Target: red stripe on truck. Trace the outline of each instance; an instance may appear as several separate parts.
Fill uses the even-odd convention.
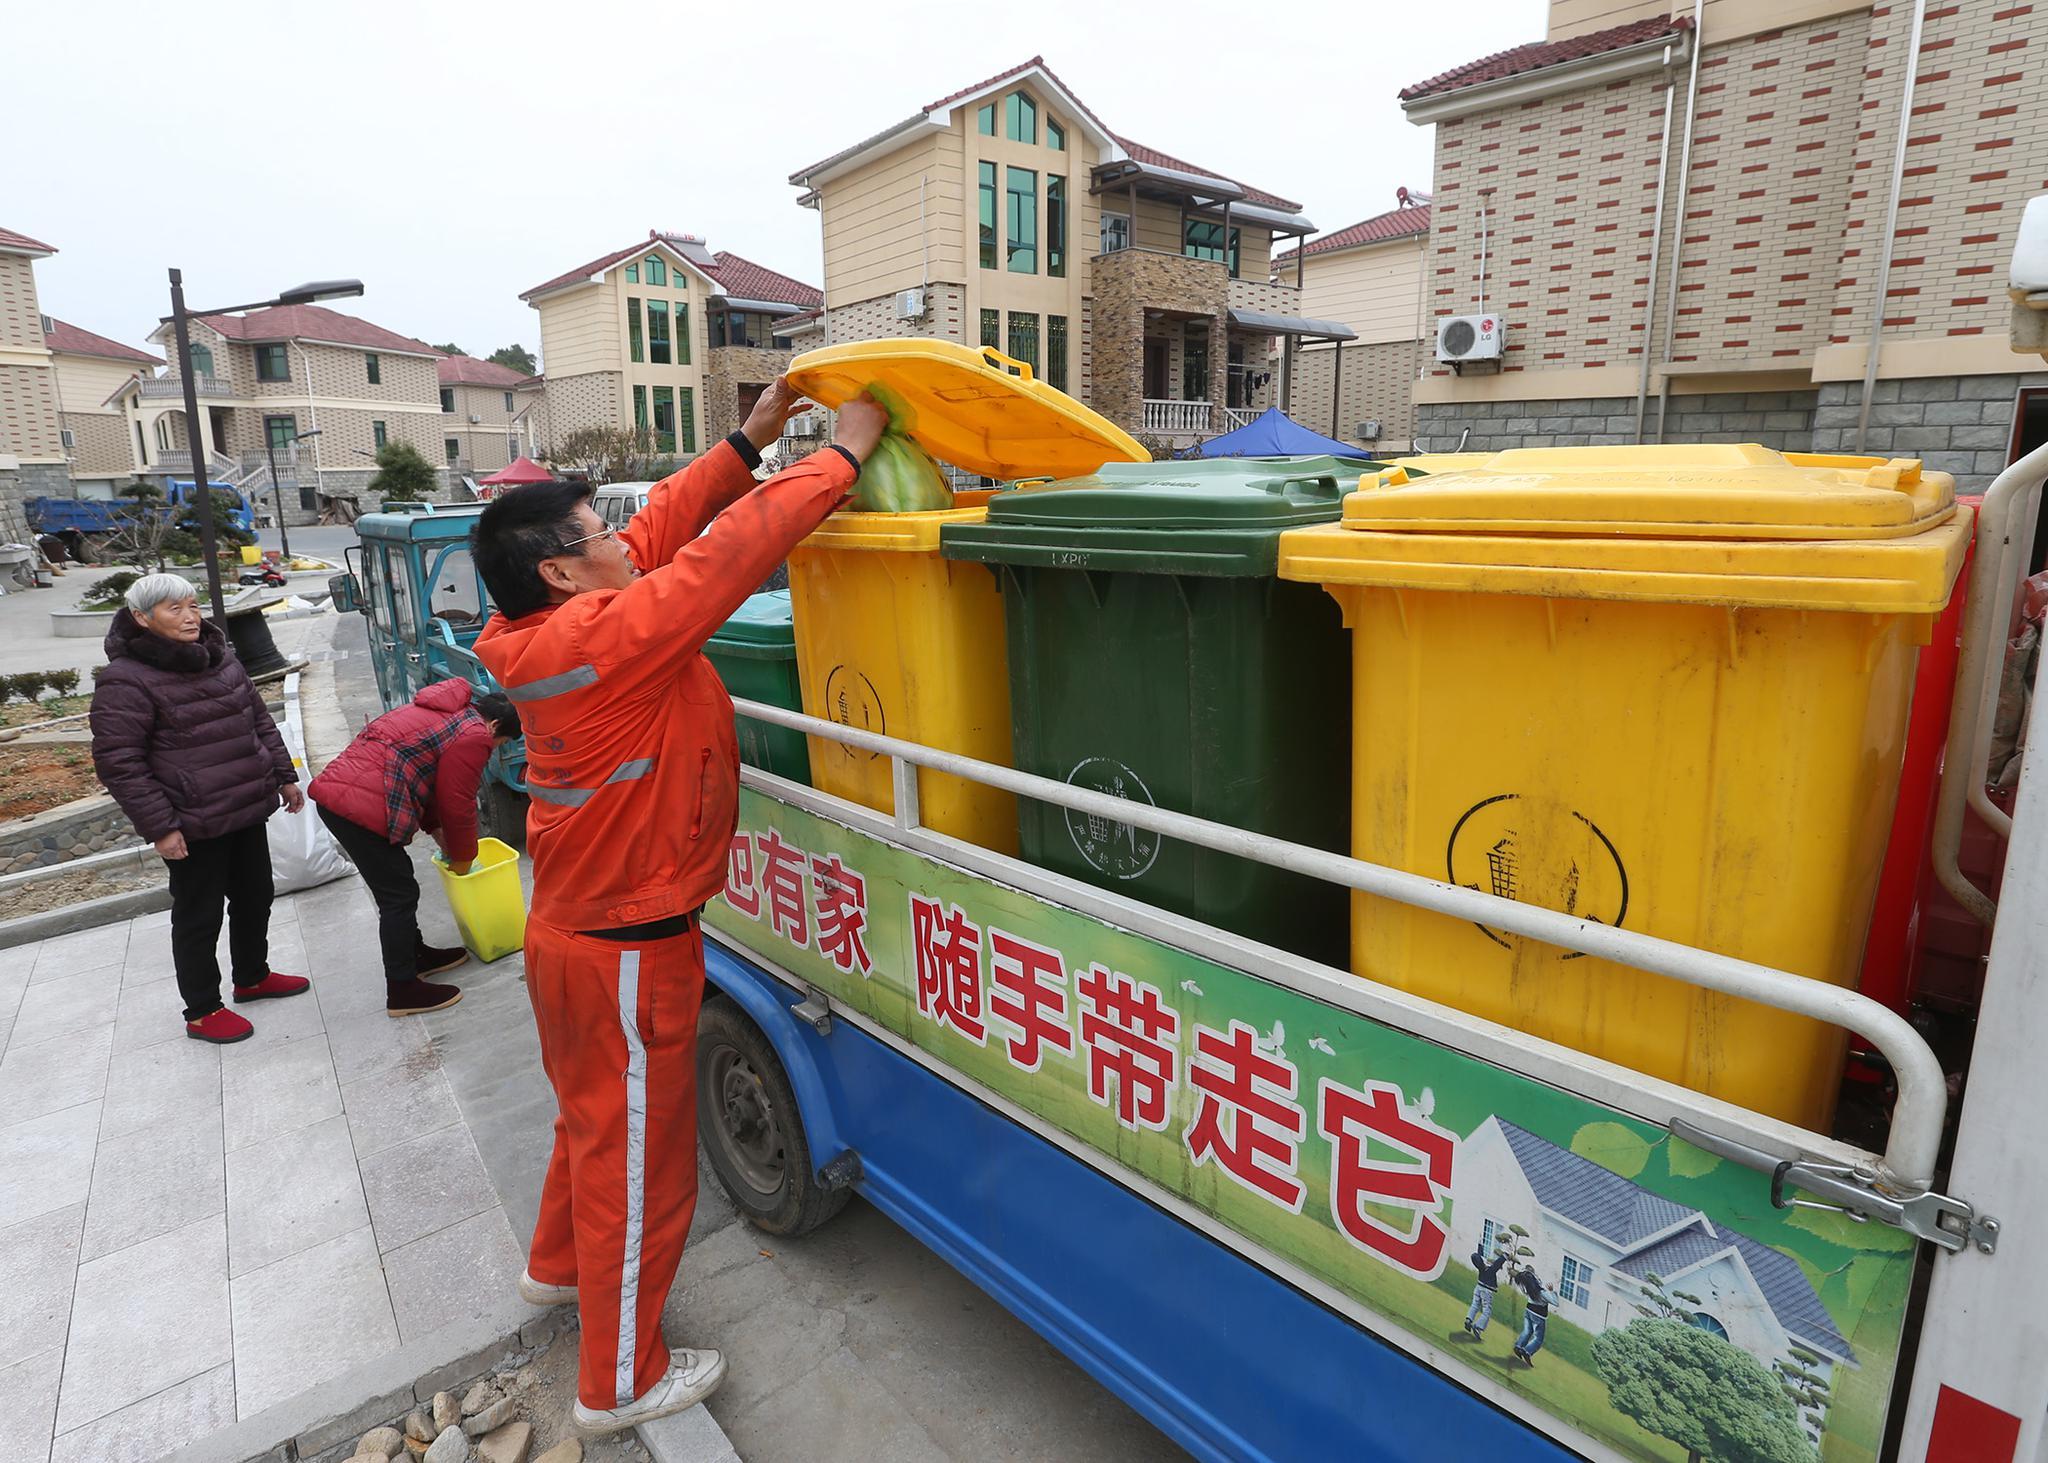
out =
[[[1926,1455],[1927,1463],[2009,1463],[2015,1453],[2021,1425],[2020,1418],[1943,1384],[1939,1391]]]

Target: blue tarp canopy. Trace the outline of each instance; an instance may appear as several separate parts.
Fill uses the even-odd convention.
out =
[[[1275,407],[1268,409],[1251,423],[1203,442],[1198,449],[1202,457],[1256,457],[1328,455],[1363,459],[1370,455],[1358,446],[1333,439],[1303,426]]]

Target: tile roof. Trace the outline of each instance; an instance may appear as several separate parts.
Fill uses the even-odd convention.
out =
[[[14,231],[0,227],[0,249],[12,251],[35,252],[50,254],[57,252],[55,247]]]
[[[1534,42],[1485,56],[1402,89],[1398,96],[1403,102],[1437,95],[1567,62],[1591,57],[1690,28],[1692,19],[1655,16],[1558,41]]]
[[[1243,190],[1246,201],[1266,207],[1297,213],[1304,206],[1299,203],[1259,189],[1215,170],[1200,166],[1164,153],[1119,135],[1116,140],[1135,161],[1200,175],[1231,183]]]
[[[239,315],[212,315],[197,317],[228,339],[243,342],[271,342],[301,339],[396,353],[440,355],[432,346],[357,318],[315,305],[276,306]]]
[[[1426,204],[1398,208],[1325,235],[1310,242],[1300,249],[1287,251],[1274,257],[1275,264],[1294,258],[1297,253],[1305,253],[1307,257],[1429,233],[1431,206]]]
[[[723,292],[743,298],[803,305],[822,304],[822,290],[723,250],[712,256],[713,263],[708,267],[693,260],[689,264],[717,282]],[[684,257],[675,240],[659,231],[650,230],[649,236],[557,276],[519,295],[524,301],[559,287],[586,280],[658,244],[673,256]]]
[[[49,316],[51,327],[46,333],[46,343],[52,351],[75,355],[99,357],[141,365],[162,366],[163,359]]]
[[[463,356],[443,356],[437,363],[438,383],[445,386],[461,385],[506,388],[516,387],[529,378],[524,373],[489,360]]]
[[[1732,1251],[1741,1256],[1780,1325],[1791,1335],[1834,1356],[1854,1360],[1854,1350],[1827,1312],[1802,1268],[1790,1258],[1739,1233],[1712,1233],[1710,1223],[1701,1215],[1702,1228],[1688,1229],[1616,1261],[1614,1267],[1639,1280],[1653,1274],[1668,1284],[1684,1272]]]
[[[514,390],[544,389],[546,379],[544,374],[536,374],[531,376],[523,377],[515,386]]]
[[[727,251],[714,253],[715,267],[710,272],[727,295],[745,299],[810,307],[822,306],[823,298],[822,290]]]

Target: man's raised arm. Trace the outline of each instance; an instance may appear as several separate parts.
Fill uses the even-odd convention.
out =
[[[743,427],[652,488],[647,503],[620,535],[633,561],[644,573],[670,561],[683,546],[696,538],[717,514],[755,486],[753,471],[759,466],[762,452],[778,441],[787,419],[811,405],[790,387],[786,378],[779,377],[760,397]]]

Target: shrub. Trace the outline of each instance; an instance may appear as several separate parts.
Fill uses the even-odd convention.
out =
[[[57,695],[67,697],[76,693],[80,680],[80,673],[74,669],[52,670],[47,673],[49,685]]]
[[[33,703],[39,700],[48,683],[47,673],[39,671],[33,671],[15,674],[9,678],[10,688],[13,694],[26,701]]]
[[[375,458],[379,470],[367,486],[367,492],[388,501],[431,501],[437,484],[435,470],[412,444],[396,440],[376,450]]]
[[[121,604],[129,587],[141,576],[138,572],[125,570],[108,576],[87,589],[80,601],[81,608],[90,609],[115,608]]]

